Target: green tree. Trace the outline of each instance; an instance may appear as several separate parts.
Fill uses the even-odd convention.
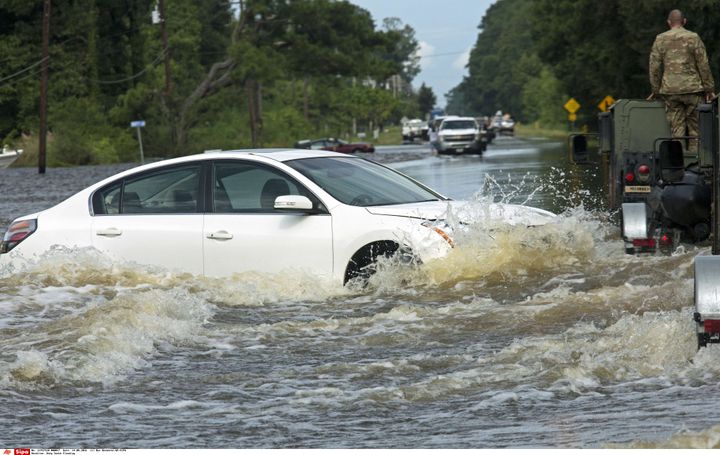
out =
[[[426,86],[423,81],[418,91],[418,104],[421,115],[426,115],[435,107],[437,100],[432,88]]]

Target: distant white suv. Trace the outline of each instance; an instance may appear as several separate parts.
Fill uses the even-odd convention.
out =
[[[481,131],[475,119],[471,117],[454,117],[443,120],[438,129],[436,139],[434,145],[439,154],[464,153],[482,153],[483,149],[481,141]]]
[[[402,135],[403,141],[408,141],[412,142],[417,138],[422,139],[427,136],[428,127],[427,122],[420,119],[412,119],[405,123],[402,128]]]

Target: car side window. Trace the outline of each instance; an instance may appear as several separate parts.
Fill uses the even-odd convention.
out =
[[[321,150],[322,148],[327,146],[327,145],[325,141],[316,141],[311,144],[311,149],[316,150]]]
[[[201,168],[200,164],[167,169],[161,169],[143,175],[137,178],[130,178],[125,181],[121,202],[121,213],[127,214],[132,213],[196,213],[198,208]]]
[[[92,200],[93,214],[98,215],[183,213],[197,213],[199,208],[198,204],[200,191],[201,164],[194,165],[159,169],[145,173],[138,177],[129,177],[112,183],[98,190],[93,196]]]
[[[110,185],[96,192],[93,197],[93,210],[94,214],[120,214],[120,201],[122,186],[122,180]]]
[[[316,208],[318,203],[316,198],[307,190],[285,174],[270,167],[248,162],[216,162],[214,168],[213,209],[217,213],[258,212],[275,212],[274,203],[277,196],[290,195],[302,195],[310,198]]]

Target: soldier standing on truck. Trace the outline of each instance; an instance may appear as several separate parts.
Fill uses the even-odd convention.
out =
[[[696,107],[703,98],[707,103],[715,98],[713,77],[710,70],[704,43],[697,34],[684,28],[687,21],[682,12],[676,9],[670,12],[667,21],[670,30],[656,36],[649,59],[649,75],[652,92],[648,99],[660,98],[665,101],[667,118],[673,137],[698,136],[699,132]],[[697,140],[690,140],[687,149],[691,153],[697,153]]]

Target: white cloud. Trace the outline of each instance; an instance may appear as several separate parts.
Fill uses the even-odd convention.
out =
[[[464,70],[469,61],[470,55],[470,53],[472,49],[472,47],[468,47],[464,52],[455,59],[453,63],[453,67],[460,70]]]
[[[421,69],[425,69],[429,67],[432,63],[432,58],[424,58],[424,57],[433,55],[435,52],[435,47],[428,43],[424,41],[420,41],[418,44],[418,49],[416,53],[420,58]]]

